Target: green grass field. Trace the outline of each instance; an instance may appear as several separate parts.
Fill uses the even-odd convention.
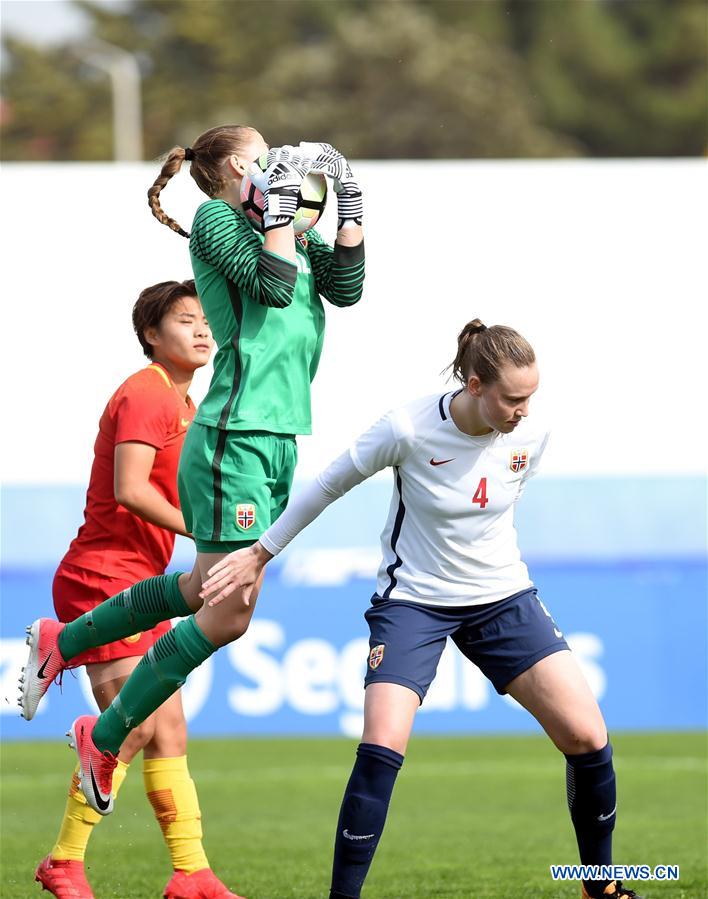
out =
[[[414,738],[396,788],[385,833],[363,894],[368,899],[559,897],[579,897],[577,884],[551,882],[548,865],[576,862],[575,843],[566,808],[563,761],[547,741],[539,737],[420,738]],[[200,794],[207,851],[213,867],[225,881],[251,899],[313,899],[327,896],[332,838],[340,800],[353,758],[354,743],[337,739],[243,740],[192,740],[189,763]],[[699,899],[708,895],[707,847],[706,738],[699,734],[614,735],[620,806],[614,853],[616,863],[680,864],[679,883],[645,883],[640,892],[649,899]],[[74,755],[59,743],[11,743],[2,745],[2,863],[0,895],[5,899],[24,899],[41,894],[40,886],[31,881],[35,863],[52,848]],[[142,789],[141,765],[137,759],[122,791],[114,813],[97,827],[88,852],[89,877],[98,898],[157,899],[170,874],[167,852]]]

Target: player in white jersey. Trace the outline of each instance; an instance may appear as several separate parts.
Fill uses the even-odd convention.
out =
[[[384,467],[394,468],[394,492],[381,540],[383,557],[371,606],[365,615],[371,631],[366,687],[364,733],[342,804],[337,829],[330,899],[358,899],[385,822],[389,801],[416,713],[432,681],[448,636],[489,678],[499,693],[508,693],[535,716],[566,760],[568,802],[583,865],[609,865],[617,804],[612,752],[601,712],[563,636],[536,593],[518,549],[513,520],[514,506],[541,459],[548,434],[527,421],[530,400],[539,385],[535,354],[526,340],[509,327],[486,327],[476,318],[460,333],[453,372],[463,386],[455,392],[421,399],[388,413],[317,477],[252,547],[230,554],[210,570],[201,595],[213,605],[240,588],[246,604],[267,562],[334,500]],[[583,881],[582,899],[641,899],[617,880]]]
[[[475,437],[462,432],[455,423],[450,408],[461,391],[426,397],[390,412],[359,439],[344,458],[344,473],[351,464],[365,478],[386,467],[394,467],[396,482],[388,517],[381,539],[383,558],[377,581],[377,592],[382,597],[446,607],[471,606],[497,601],[532,586],[525,564],[521,560],[513,524],[513,507],[527,479],[536,471],[548,434],[522,421],[506,434],[495,430]],[[331,473],[337,478],[337,465]]]

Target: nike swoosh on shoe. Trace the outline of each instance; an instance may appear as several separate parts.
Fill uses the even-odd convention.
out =
[[[41,666],[37,671],[37,677],[41,679],[45,679],[46,677],[45,670],[47,666],[53,655],[54,650],[51,650],[47,657]]]
[[[96,781],[91,761],[89,764],[89,772],[90,774],[92,787],[96,801],[97,806],[104,811],[110,806],[110,797],[106,800],[104,800],[99,787]]]

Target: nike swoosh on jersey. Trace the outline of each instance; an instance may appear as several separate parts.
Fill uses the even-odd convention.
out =
[[[37,671],[37,677],[40,679],[45,679],[46,675],[44,674],[47,665],[51,658],[54,650],[52,650],[48,655],[41,666]]]
[[[101,793],[95,778],[91,762],[89,768],[92,786],[97,805],[101,810],[105,810],[109,807],[110,801],[110,797],[106,800],[104,800]]]
[[[186,428],[190,425],[191,421],[192,420],[182,418],[181,421],[181,425]]]
[[[449,459],[445,460],[435,460],[434,457],[430,459],[430,464],[434,466],[443,465],[455,460],[454,458]]]

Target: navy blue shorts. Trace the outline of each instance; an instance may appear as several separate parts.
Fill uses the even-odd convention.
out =
[[[477,606],[449,608],[428,606],[401,600],[384,599],[376,594],[371,598],[372,607],[364,614],[370,629],[370,652],[364,686],[377,682],[398,683],[415,691],[422,702],[434,678],[439,660],[449,635],[465,656],[476,665],[492,683],[498,693],[504,694],[506,686],[517,676],[548,655],[569,648],[560,631],[538,596],[534,587],[497,602]]]

